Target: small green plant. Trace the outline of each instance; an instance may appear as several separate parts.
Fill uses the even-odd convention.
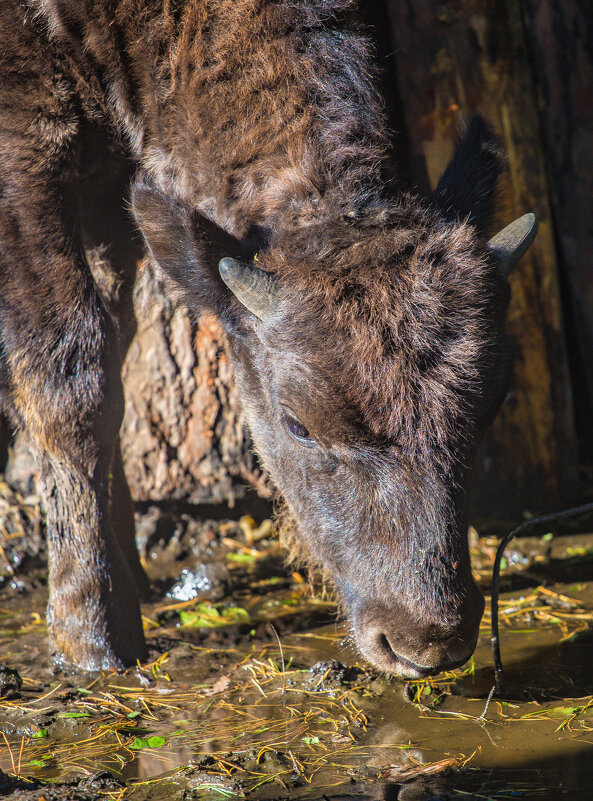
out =
[[[166,739],[161,736],[154,735],[145,739],[145,738],[136,737],[129,747],[133,750],[141,750],[149,748],[159,748],[166,745]]]
[[[206,602],[202,602],[191,610],[181,610],[179,613],[181,625],[194,628],[207,628],[218,627],[240,623],[247,623],[250,619],[249,613],[244,608],[233,606],[229,606],[222,608]]]

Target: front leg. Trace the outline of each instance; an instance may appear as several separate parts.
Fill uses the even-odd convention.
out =
[[[43,45],[43,38],[20,18],[16,2],[0,3],[0,32],[4,46],[0,51],[0,337],[5,404],[13,419],[27,430],[37,461],[41,492],[47,515],[49,570],[48,624],[51,650],[57,660],[91,670],[123,667],[145,657],[146,651],[134,578],[112,531],[109,504],[109,481],[114,444],[124,409],[116,328],[99,295],[83,253],[77,191],[77,150],[84,121],[80,119],[59,60]]]
[[[49,572],[48,620],[51,652],[56,660],[90,670],[125,667],[146,656],[135,579],[115,537],[111,524],[109,490],[113,449],[123,410],[123,394],[119,377],[119,361],[113,323],[103,309],[91,286],[87,286],[88,302],[82,306],[62,301],[54,305],[47,326],[37,324],[35,333],[23,323],[16,325],[5,307],[0,314],[0,324],[7,340],[11,411],[26,429],[36,457],[40,487],[47,517]],[[21,303],[38,322],[46,315],[36,305],[40,296],[25,292]],[[6,262],[2,263],[4,286],[8,285]]]
[[[91,670],[127,667],[146,657],[146,653],[136,590],[138,579],[133,573],[114,536],[108,515],[109,499],[107,490],[110,469],[107,463],[99,465],[92,475],[46,452],[39,454],[40,475],[47,516],[49,563],[49,599],[47,613],[50,641],[50,650],[55,661]]]

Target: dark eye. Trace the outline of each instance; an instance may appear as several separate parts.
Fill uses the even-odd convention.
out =
[[[315,442],[307,428],[302,423],[292,416],[286,413],[283,413],[282,420],[288,432],[291,436],[302,444],[309,445],[315,444]]]

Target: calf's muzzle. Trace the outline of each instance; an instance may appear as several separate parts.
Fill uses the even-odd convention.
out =
[[[473,652],[477,641],[479,625],[484,609],[484,599],[474,584],[453,615],[448,613],[438,616],[434,614],[423,614],[421,610],[412,611],[402,603],[374,600],[361,603],[352,615],[352,619],[357,647],[365,658],[376,667],[388,673],[411,679],[416,679],[461,666],[469,659]]]

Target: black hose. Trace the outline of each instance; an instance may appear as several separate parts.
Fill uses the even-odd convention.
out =
[[[493,567],[491,606],[491,643],[494,665],[496,695],[501,696],[504,692],[504,679],[500,648],[498,621],[498,606],[500,575],[500,565],[504,550],[510,541],[518,534],[533,526],[543,523],[548,523],[593,511],[593,502],[576,507],[532,518],[517,526],[502,538],[498,546]]]

